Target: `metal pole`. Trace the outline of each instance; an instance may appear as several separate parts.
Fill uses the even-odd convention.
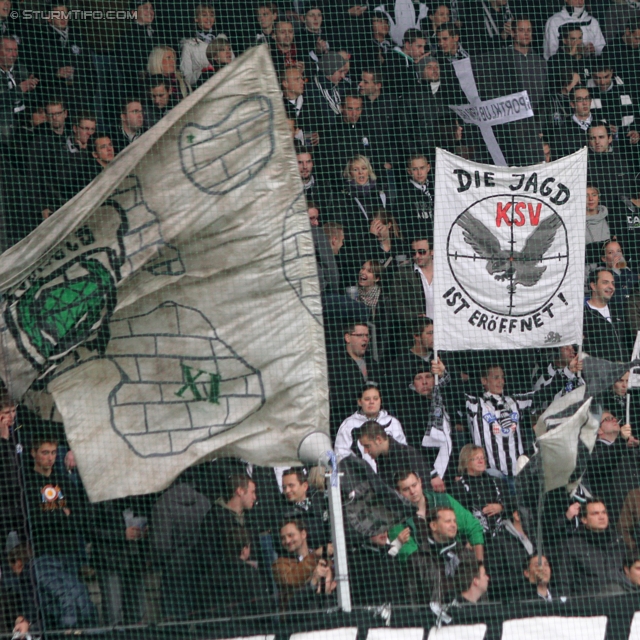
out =
[[[331,473],[326,474],[329,484],[329,505],[333,545],[334,549],[334,562],[335,578],[337,582],[337,594],[338,604],[343,611],[351,613],[352,607],[351,602],[347,558],[347,552],[340,486],[340,475],[337,469],[337,460],[333,454],[330,460],[333,468]]]
[[[537,544],[538,566],[542,566],[543,548],[542,516],[543,507],[545,494],[544,487],[544,480],[542,480],[540,484],[540,493],[538,503],[538,511],[537,518],[538,516],[537,529],[537,538],[536,542]]]
[[[583,348],[581,343],[578,347],[578,354],[579,361],[582,361],[583,359]],[[577,375],[580,378],[582,378],[582,374],[580,370],[579,372],[578,370]]]

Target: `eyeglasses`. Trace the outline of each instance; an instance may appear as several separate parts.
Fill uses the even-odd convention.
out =
[[[606,417],[601,420],[601,423],[608,422],[618,422],[618,420],[617,418],[613,416],[608,416],[610,417]]]
[[[418,250],[414,250],[413,253],[415,255],[420,255],[422,256],[428,254],[428,250],[422,249],[416,249]]]
[[[359,333],[351,333],[350,335],[354,337],[363,338],[369,338],[369,334]]]

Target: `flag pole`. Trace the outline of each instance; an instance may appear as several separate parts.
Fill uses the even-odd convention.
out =
[[[540,492],[538,500],[537,529],[537,544],[538,566],[542,566],[543,549],[542,516],[545,495],[544,486],[544,473],[540,473]],[[538,455],[542,456],[541,450]]]
[[[340,475],[335,455],[331,451],[330,462],[330,467],[326,468],[326,480],[329,485],[329,507],[333,546],[334,546],[334,574],[337,585],[337,596],[338,604],[341,610],[348,613],[352,611],[347,559],[347,553],[340,485]]]
[[[582,361],[583,359],[583,347],[581,343],[578,347],[578,357],[579,361]],[[579,372],[578,370],[577,375],[580,378],[582,378],[582,374],[580,370]]]
[[[625,424],[630,424],[630,395],[627,391],[626,398],[626,420]]]
[[[438,352],[437,348],[434,347],[433,356],[433,358],[437,363],[438,359]],[[439,377],[438,374],[435,374],[435,385],[437,385],[439,381]]]

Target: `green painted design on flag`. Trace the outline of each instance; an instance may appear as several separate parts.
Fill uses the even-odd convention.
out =
[[[50,358],[66,351],[71,346],[82,343],[109,317],[111,308],[109,300],[115,300],[116,288],[111,274],[98,260],[83,260],[79,264],[87,271],[86,275],[49,287],[46,281],[34,284],[19,301],[17,309],[19,325],[29,338],[34,348],[45,358]]]

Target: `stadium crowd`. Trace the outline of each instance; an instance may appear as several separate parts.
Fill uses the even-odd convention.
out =
[[[585,476],[573,490],[551,492],[544,514],[544,546],[539,554],[533,522],[523,510],[515,489],[519,459],[534,448],[532,425],[553,400],[584,384],[576,346],[514,352],[433,353],[433,179],[436,146],[478,162],[492,162],[480,131],[459,121],[447,105],[469,103],[451,62],[469,57],[482,98],[527,90],[535,116],[495,131],[504,155],[511,164],[549,162],[588,145],[584,334],[584,353],[615,362],[628,362],[640,319],[640,190],[637,178],[640,160],[640,3],[636,0],[539,0],[388,1],[381,4],[343,0],[238,3],[132,2],[135,17],[110,48],[93,43],[79,24],[65,15],[71,6],[53,2],[41,22],[12,18],[12,0],[0,0],[0,117],[2,248],[14,245],[94,179],[126,148],[187,96],[249,47],[266,43],[276,69],[306,197],[321,283],[328,353],[331,434],[343,474],[351,596],[356,606],[544,599],[632,592],[640,587],[640,555],[636,532],[640,517],[640,409],[624,373],[598,401],[602,410],[598,439]],[[336,587],[324,475],[316,469],[270,469],[219,459],[188,470],[164,493],[89,504],[62,428],[37,418],[0,392],[0,539],[4,547],[1,578],[2,625],[18,631],[148,622],[145,583],[150,574],[162,576],[162,617],[170,621],[334,607]],[[86,588],[91,579],[99,583],[100,607]]]

